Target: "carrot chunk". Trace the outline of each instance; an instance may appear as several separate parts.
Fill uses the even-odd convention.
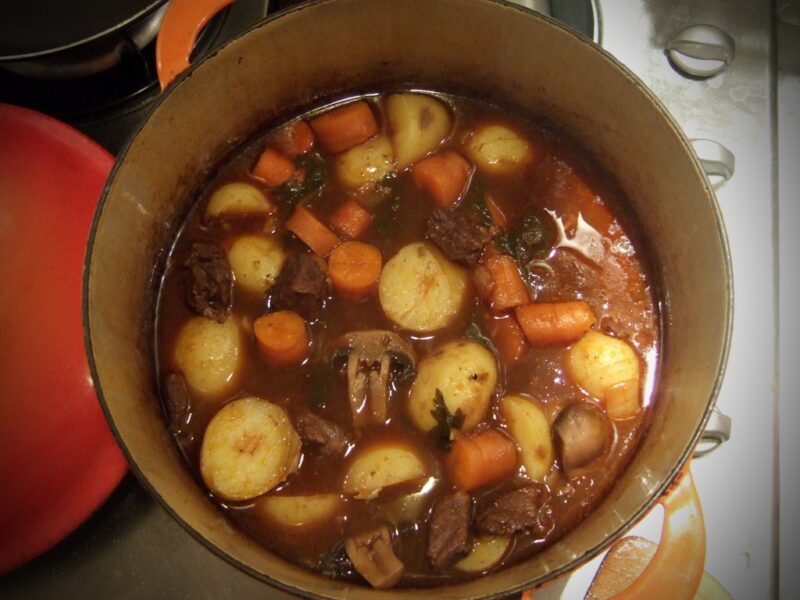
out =
[[[308,124],[304,120],[299,120],[288,124],[279,129],[271,141],[274,147],[287,156],[294,158],[307,153],[313,149],[315,141],[313,132]]]
[[[305,321],[295,312],[285,310],[267,314],[256,319],[253,325],[254,332],[259,350],[266,361],[273,366],[286,366],[300,363],[307,358],[309,351],[309,336]]]
[[[512,440],[495,429],[489,429],[478,434],[457,438],[453,443],[451,451],[447,457],[446,461],[448,472],[453,483],[462,490],[470,491],[501,480],[513,474],[517,466],[517,460],[515,444]]]
[[[305,207],[298,206],[286,222],[286,228],[297,236],[317,254],[325,258],[341,241],[330,229],[321,222]]]
[[[330,219],[331,224],[336,231],[350,239],[360,238],[369,226],[372,220],[372,214],[354,200],[350,198],[336,210],[332,215]]]
[[[596,323],[596,318],[591,308],[584,300],[555,303],[532,303],[516,307],[516,315],[520,325],[528,341],[533,345],[537,346],[569,343],[577,340]]]
[[[491,289],[490,300],[490,306],[494,312],[501,312],[530,302],[530,296],[514,259],[507,255],[488,256],[483,265],[490,274],[494,284]]]
[[[329,111],[311,120],[310,125],[318,141],[325,151],[332,153],[342,152],[366,141],[378,132],[378,124],[371,109],[366,101],[357,101]]]
[[[253,176],[263,180],[268,187],[277,187],[287,182],[293,175],[295,167],[292,161],[276,150],[268,147],[261,155],[253,168],[252,172]]]
[[[354,298],[364,298],[375,288],[380,277],[382,266],[382,257],[379,249],[372,245],[357,241],[347,241],[336,247],[331,254],[328,264],[330,279],[337,292],[344,296]]]
[[[472,169],[471,165],[458,153],[451,151],[448,151],[433,155],[414,164],[411,168],[411,175],[414,182],[434,199],[436,203],[443,208],[449,207],[456,203],[463,193],[469,180]]]
[[[501,356],[508,365],[513,365],[521,358],[527,346],[525,337],[517,321],[513,317],[509,317],[498,320],[493,320],[489,327],[489,332],[490,336]]]

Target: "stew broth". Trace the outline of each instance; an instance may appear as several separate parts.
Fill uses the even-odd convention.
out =
[[[571,139],[552,128],[469,98],[419,93],[445,109],[450,125],[441,140],[417,150],[409,168],[396,168],[405,120],[393,121],[387,113],[387,94],[360,98],[377,122],[378,132],[351,146],[356,149],[384,135],[389,141],[388,173],[368,162],[361,166],[363,182],[347,180],[341,157],[354,151],[326,152],[325,131],[313,121],[330,107],[265,132],[234,153],[199,193],[171,251],[160,293],[156,335],[158,365],[169,425],[189,465],[208,490],[210,479],[201,466],[201,451],[209,424],[223,407],[240,398],[254,396],[282,408],[291,428],[304,432],[297,420],[310,413],[331,424],[345,440],[337,452],[303,434],[299,457],[269,490],[241,500],[211,488],[208,492],[229,518],[266,547],[291,561],[333,577],[362,581],[362,574],[343,541],[385,526],[403,574],[372,585],[427,586],[457,582],[522,561],[560,538],[591,512],[627,465],[645,428],[657,368],[660,329],[656,290],[636,224],[614,182]],[[332,285],[325,258],[315,261],[326,275],[325,290],[311,315],[276,299],[276,287],[295,257],[314,255],[306,242],[287,228],[287,222],[301,206],[343,241],[349,238],[331,224],[346,201],[355,201],[371,219],[355,239],[379,250],[382,260],[381,280],[355,297]],[[239,332],[234,366],[214,392],[197,388],[196,367],[212,377],[219,363],[181,359],[180,338],[188,322],[197,318],[197,300],[186,302],[197,275],[190,267],[199,242],[215,247],[232,266],[232,300],[222,318]],[[466,291],[454,314],[442,327],[408,328],[387,307],[383,292],[388,264],[404,247],[421,241],[454,267]],[[496,365],[496,384],[488,392],[488,407],[476,417],[479,424],[467,431],[468,411],[451,410],[445,391],[434,431],[423,431],[410,410],[412,388],[424,368],[437,377],[432,358],[446,343],[462,341],[488,349]],[[514,445],[513,470],[468,491],[467,541],[458,548],[441,550],[447,556],[437,565],[431,555],[433,506],[457,490],[451,456],[457,444],[494,428]],[[348,380],[349,345],[337,354],[333,349],[339,336],[368,329],[394,332],[414,349],[416,365],[392,364],[386,418],[356,425]],[[504,307],[495,294],[502,284],[486,266],[504,255],[516,265],[531,304],[581,302],[588,306],[594,321],[568,341],[532,342],[518,306]],[[364,493],[345,490],[356,458],[385,447],[407,449],[423,474]],[[310,342],[302,359],[281,365],[267,359],[253,331],[257,318],[283,310],[300,313]],[[575,360],[586,331],[604,334],[594,341],[621,340],[635,355],[638,377],[611,382]],[[283,251],[275,276],[261,282],[266,292],[247,290],[230,252],[243,235],[270,239]],[[537,491],[536,519],[508,534],[482,532],[495,503],[514,490],[535,486]],[[454,202],[444,207],[417,165],[448,152],[458,153],[471,169]],[[534,475],[524,449],[535,442],[521,434],[530,424],[502,402],[511,395],[531,403],[548,424],[544,446],[553,454],[543,475]],[[456,210],[489,236],[475,263],[454,258],[447,219]],[[251,186],[267,199],[267,208],[208,214],[215,193],[233,181]],[[263,498],[322,496],[329,500],[317,502],[321,517],[289,526]],[[266,148],[275,150],[294,167],[288,182],[273,185],[254,173]],[[294,158],[287,150],[286,129],[301,121],[312,123],[313,145]],[[603,417],[577,418],[578,442],[561,413],[579,402],[599,408]],[[625,388],[636,403],[634,409],[614,408],[616,419],[605,414]],[[485,563],[470,564],[468,555],[478,544],[495,544]],[[565,468],[565,452],[596,454],[573,468]],[[481,145],[473,142],[493,125],[503,126],[500,137]],[[443,211],[445,237],[430,233],[434,210]],[[600,377],[607,385],[599,395],[589,383]],[[609,436],[603,443],[591,439],[590,430]],[[366,361],[358,368],[377,373],[379,367]],[[555,335],[564,335],[563,321],[554,320]],[[288,508],[290,516],[300,522],[301,509]],[[516,344],[507,342],[509,327],[516,333]],[[446,362],[453,368],[460,346]]]

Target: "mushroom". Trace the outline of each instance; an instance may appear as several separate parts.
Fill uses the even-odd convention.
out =
[[[554,423],[557,444],[560,453],[562,466],[569,477],[577,470],[589,465],[602,455],[606,453],[610,447],[613,435],[613,431],[610,421],[602,409],[592,402],[586,401],[581,401],[567,407],[559,414]]]
[[[380,424],[386,421],[388,414],[389,381],[393,370],[399,380],[414,374],[416,366],[416,354],[412,346],[395,333],[384,330],[371,330],[346,333],[333,342],[331,356],[331,360],[335,363],[346,357],[346,371],[348,382],[348,392],[353,418],[353,424],[356,429],[371,423]]]
[[[375,588],[383,589],[391,587],[399,581],[403,574],[404,566],[394,553],[391,542],[391,535],[386,525],[377,529],[349,538],[345,542],[345,551],[357,571]]]

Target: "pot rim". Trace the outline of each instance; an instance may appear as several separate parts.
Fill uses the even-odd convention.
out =
[[[710,198],[721,246],[726,285],[726,315],[719,364],[714,383],[702,418],[677,462],[651,495],[637,508],[629,519],[605,537],[602,542],[584,552],[561,567],[510,589],[500,590],[484,596],[469,595],[469,582],[433,588],[396,588],[394,592],[413,594],[422,589],[451,589],[462,586],[464,593],[462,597],[468,600],[480,598],[494,600],[542,586],[581,566],[606,550],[650,511],[671,485],[692,455],[716,403],[726,370],[732,337],[734,302],[733,274],[729,242],[720,208],[714,192],[687,137],[660,99],[624,64],[603,47],[550,17],[515,4],[508,0],[472,0],[477,3],[496,4],[519,13],[521,17],[539,19],[569,35],[575,43],[587,46],[613,64],[649,100],[653,107],[667,123],[688,155],[698,178],[702,183],[706,196]],[[139,123],[122,148],[108,177],[94,215],[87,244],[82,283],[82,305],[84,337],[90,370],[101,407],[111,430],[137,479],[175,521],[195,539],[214,554],[245,573],[278,589],[307,598],[319,599],[336,598],[331,595],[323,596],[286,584],[265,573],[259,572],[230,555],[203,535],[177,514],[152,485],[133,459],[111,416],[102,388],[94,358],[89,317],[88,295],[92,256],[97,229],[106,203],[111,185],[132,144],[152,115],[171,93],[193,75],[194,70],[242,37],[287,15],[314,8],[338,0],[309,0],[302,4],[284,10],[267,17],[237,35],[175,77],[154,103],[144,120]]]

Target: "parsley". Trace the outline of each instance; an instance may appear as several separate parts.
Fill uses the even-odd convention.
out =
[[[476,342],[481,344],[494,352],[494,346],[489,338],[484,333],[476,322],[472,320],[467,327],[465,333],[466,337]]]
[[[483,186],[478,180],[474,180],[467,194],[465,201],[466,206],[470,208],[477,216],[480,220],[482,225],[487,227],[491,227],[493,223],[492,215],[485,201],[485,191]]]
[[[296,174],[280,188],[280,197],[282,201],[290,206],[294,206],[300,199],[322,187],[327,176],[325,160],[317,153],[311,153],[299,157],[295,160]]]
[[[431,413],[437,424],[431,432],[436,443],[446,450],[450,450],[453,434],[453,429],[460,429],[463,425],[465,416],[459,407],[454,414],[451,414],[445,402],[441,392],[437,387],[434,398],[434,407]]]

